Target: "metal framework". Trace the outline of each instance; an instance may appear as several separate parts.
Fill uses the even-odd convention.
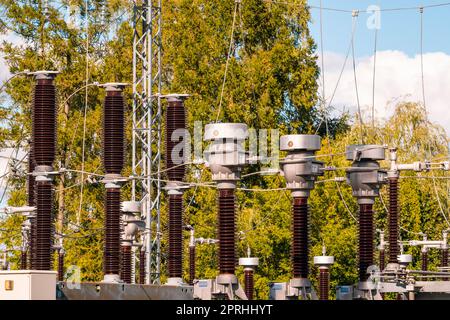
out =
[[[162,119],[161,104],[161,49],[162,44],[161,37],[161,0],[134,0],[134,15],[133,19],[134,29],[133,52],[133,106],[132,163],[134,178],[132,184],[132,201],[140,200],[142,205],[142,213],[146,223],[145,233],[146,267],[146,284],[160,283],[160,261],[161,251],[160,240],[161,236],[160,227],[160,209],[161,187],[160,175],[161,161],[161,123]]]

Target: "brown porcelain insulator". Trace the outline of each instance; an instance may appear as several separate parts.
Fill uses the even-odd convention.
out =
[[[169,197],[169,246],[168,269],[170,278],[182,278],[183,248],[183,236],[182,231],[183,219],[182,215],[183,211],[183,197],[180,193],[175,195],[171,194]]]
[[[234,274],[236,262],[235,249],[235,196],[234,189],[220,189],[219,192],[218,205],[219,209],[218,218],[218,228],[219,250],[219,268],[220,274]]]
[[[293,278],[307,278],[309,273],[308,263],[309,247],[309,238],[308,203],[308,199],[305,197],[293,197],[293,209],[292,232],[292,238],[291,255],[293,274]]]
[[[53,186],[51,182],[47,181],[37,182],[35,187],[36,191],[36,199],[35,199],[37,208],[36,215],[36,223],[35,264],[32,269],[39,270],[51,270],[52,264],[52,255],[53,235],[52,230],[53,200]]]
[[[25,251],[21,251],[20,268],[22,270],[26,270],[27,268],[27,252]]]
[[[359,221],[359,277],[360,281],[366,281],[369,276],[367,272],[368,267],[373,265],[373,259],[374,247],[373,240],[374,236],[373,215],[373,206],[370,204],[360,204]]]
[[[32,122],[33,123],[32,127],[33,153],[36,165],[41,165],[52,166],[56,152],[56,91],[52,80],[41,80],[37,80],[35,87],[33,99]]]
[[[399,231],[399,227],[398,223],[399,219],[398,202],[398,178],[389,178],[389,263],[397,263],[397,257],[399,254],[399,247],[398,243]]]
[[[104,270],[105,274],[114,274],[119,275],[120,253],[120,220],[121,216],[120,207],[121,190],[117,188],[110,188],[106,190],[105,209],[106,212],[105,217],[104,246]]]
[[[132,279],[131,271],[132,267],[132,253],[131,246],[122,246],[121,249],[122,253],[121,258],[122,256],[121,263],[122,261],[121,268],[121,280],[125,283],[126,283],[130,284]]]
[[[189,246],[189,284],[191,284],[192,286],[196,276],[196,270],[195,266],[196,266],[195,262],[196,256],[196,250],[195,246]]]
[[[422,265],[421,267],[422,271],[428,271],[428,252],[422,252],[421,255]]]
[[[320,300],[329,300],[329,270],[330,269],[321,267],[320,269],[319,267],[319,292]]]
[[[380,250],[379,254],[380,266],[380,270],[384,270],[385,266],[385,250],[383,249],[381,250]]]
[[[105,99],[103,111],[103,165],[107,174],[120,174],[124,165],[124,145],[125,141],[124,120],[124,98],[121,91],[107,91],[107,95]]]
[[[60,251],[58,253],[58,281],[64,281],[64,259],[65,255],[64,252]]]
[[[141,284],[145,284],[145,269],[146,259],[145,250],[140,250],[139,270],[139,283]]]
[[[31,146],[30,148],[28,162],[28,166],[27,187],[27,197],[28,205],[30,206],[34,206],[35,204],[34,200],[35,192],[34,193],[35,177],[31,174],[35,169],[34,159],[33,152],[33,147]]]
[[[248,268],[249,269],[244,269],[245,287],[245,293],[248,299],[249,300],[253,300],[254,285],[254,281],[253,270]]]
[[[179,100],[174,100],[176,101],[169,100],[166,113],[166,162],[167,176],[170,181],[182,181],[185,175],[186,166],[180,166],[180,164],[184,163],[184,147],[181,152],[174,155],[172,153],[176,145],[180,144],[181,139],[179,134],[176,134],[177,140],[172,142],[172,133],[178,129],[186,129],[186,113],[183,101]],[[183,141],[186,141],[185,133],[182,133]]]

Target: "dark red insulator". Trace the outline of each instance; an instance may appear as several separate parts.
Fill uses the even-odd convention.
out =
[[[103,111],[103,162],[106,174],[120,174],[124,165],[124,145],[125,141],[124,120],[124,98],[121,91],[107,91],[107,95],[105,99]]]
[[[121,258],[122,256],[121,263],[121,280],[125,283],[126,283],[130,284],[132,279],[131,271],[132,267],[132,253],[131,246],[122,246],[121,249],[122,253]]]
[[[428,252],[422,252],[421,257],[422,262],[422,266],[421,267],[422,271],[428,271]]]
[[[398,243],[399,233],[399,227],[398,223],[399,219],[398,200],[398,178],[389,178],[389,263],[398,263],[399,247]]]
[[[145,284],[146,272],[145,274],[146,257],[145,250],[140,250],[139,271],[139,283],[141,284]]]
[[[448,249],[443,249],[441,252],[441,267],[446,268],[448,265]],[[446,281],[448,280],[448,278],[444,278],[441,280]]]
[[[39,79],[36,84],[34,92],[33,101],[32,119],[33,124],[32,128],[33,154],[36,165],[41,165],[52,166],[56,152],[56,91],[52,80]]]
[[[234,189],[220,189],[219,192],[218,205],[219,209],[218,218],[218,228],[219,250],[219,268],[220,274],[234,274],[235,272],[236,259],[235,254],[235,196]]]
[[[308,199],[305,197],[293,197],[293,209],[292,232],[292,236],[291,257],[293,273],[293,278],[307,278],[309,273],[308,263],[309,247],[309,232],[308,209]]]
[[[25,251],[21,251],[20,268],[22,270],[26,270],[27,268],[27,252]]]
[[[181,166],[179,165],[185,162],[185,148],[181,148],[179,152],[173,152],[174,148],[182,141],[186,141],[185,130],[178,135],[178,131],[173,137],[172,134],[177,130],[186,128],[186,111],[182,100],[173,100],[169,99],[166,114],[166,162],[167,176],[170,181],[182,181],[185,174],[185,165]]]
[[[105,210],[105,221],[104,225],[105,230],[104,235],[104,270],[105,274],[112,274],[119,275],[120,253],[120,218],[121,220],[120,203],[121,191],[117,188],[106,189]]]
[[[169,197],[169,246],[168,269],[170,278],[182,278],[183,247],[183,236],[182,231],[183,219],[182,215],[183,211],[183,196],[180,194],[174,195],[170,194]]]
[[[51,270],[52,264],[52,255],[53,235],[52,231],[53,209],[53,186],[51,182],[47,181],[40,181],[35,184],[36,194],[36,205],[37,209],[36,216],[36,222],[35,265],[33,265],[33,269],[38,270]]]
[[[246,295],[248,300],[253,300],[254,284],[253,270],[251,269],[244,269],[245,285],[245,293]]]
[[[328,268],[324,268],[323,267],[319,268],[319,296],[320,300],[329,300],[329,272]]]
[[[196,250],[195,246],[189,246],[189,284],[193,285],[196,275],[196,265],[195,261],[196,257]]]
[[[372,204],[360,204],[359,221],[359,277],[360,281],[366,281],[369,276],[367,272],[368,267],[372,266],[373,264],[374,242],[373,244],[374,235],[373,214],[373,208]]]
[[[385,266],[385,251],[383,248],[381,251],[380,249],[379,255],[380,265],[380,269],[381,271],[384,270]]]
[[[64,281],[64,259],[65,255],[64,252],[60,251],[58,253],[58,281]]]

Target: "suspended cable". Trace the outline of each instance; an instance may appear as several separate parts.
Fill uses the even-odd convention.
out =
[[[223,81],[221,91],[218,110],[216,118],[217,123],[220,115],[223,98],[224,91],[227,75],[229,63],[231,56],[233,45],[235,24],[236,22],[237,10],[239,2],[239,0],[235,0],[235,4],[233,18],[231,29],[230,40],[229,48],[227,56]]]
[[[82,158],[81,171],[84,171],[85,159],[85,141],[86,135],[87,113],[88,98],[89,80],[89,7],[88,9],[89,4],[89,0],[85,0],[85,5],[86,15],[85,13],[86,21],[85,27],[86,37],[86,53],[85,60],[86,58],[85,81],[85,98],[84,113],[83,130],[82,153]],[[77,224],[80,224],[82,207],[83,199],[84,183],[81,183],[80,192],[80,197],[79,206],[76,218],[77,220]],[[84,172],[81,176],[81,181],[84,181]]]

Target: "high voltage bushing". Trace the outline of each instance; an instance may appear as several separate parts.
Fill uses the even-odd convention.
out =
[[[213,141],[204,153],[212,175],[212,180],[217,183],[218,193],[218,217],[219,263],[219,275],[216,279],[212,287],[208,287],[209,293],[207,293],[203,290],[198,294],[205,298],[204,294],[211,295],[211,290],[213,295],[217,294],[233,300],[235,295],[242,299],[246,299],[245,293],[242,289],[235,274],[236,258],[236,241],[235,237],[236,233],[235,218],[235,196],[234,192],[243,166],[247,163],[248,155],[243,145],[248,136],[248,130],[246,124],[236,123],[217,123],[206,125],[205,130],[204,141]],[[194,287],[194,296],[196,291],[200,287]]]
[[[53,82],[58,72],[52,71],[39,71],[28,74],[34,76],[36,82],[34,90],[32,112],[32,145],[34,162],[34,166],[33,174],[35,178],[34,195],[34,199],[36,207],[35,234],[33,241],[33,247],[32,260],[34,260],[33,269],[40,270],[51,270],[52,262],[53,224],[53,183],[49,173],[53,170],[53,162],[55,158],[56,144],[56,89]]]
[[[385,170],[380,169],[379,161],[385,159],[385,151],[384,147],[376,145],[349,145],[346,150],[346,159],[353,161],[351,168],[347,169],[347,179],[353,190],[353,195],[357,200],[360,207],[359,214],[359,276],[360,284],[359,288],[362,290],[372,290],[371,284],[366,283],[368,279],[368,268],[373,266],[374,236],[373,213],[373,206],[375,198],[379,196],[379,190],[381,186],[385,182],[387,174]]]
[[[315,256],[314,259],[314,264],[319,267],[319,299],[322,300],[328,300],[329,298],[329,289],[330,291],[329,278],[330,278],[329,269],[332,264],[334,264],[334,257],[332,256],[327,256],[323,255],[321,256]]]
[[[286,186],[291,192],[293,198],[292,209],[293,207],[291,258],[293,277],[290,282],[289,286],[302,291],[297,294],[305,296],[311,289],[311,284],[308,278],[309,274],[308,262],[309,252],[309,217],[308,198],[316,180],[319,176],[323,175],[323,163],[315,159],[315,154],[321,147],[321,138],[317,135],[287,135],[280,138],[280,150],[288,152],[286,157],[279,162],[282,167],[282,174],[285,178],[286,182]]]
[[[64,281],[64,265],[65,251],[62,247],[58,252],[58,281]]]
[[[35,178],[32,173],[34,172],[35,166],[33,154],[33,144],[31,141],[28,157],[28,164],[27,187],[27,198],[28,206],[32,207],[35,206],[34,195],[35,197],[35,192],[34,188],[35,182]],[[30,225],[28,247],[29,247],[28,254],[29,261],[28,266],[33,269],[35,257],[35,252],[36,225],[36,221],[35,217],[30,217],[29,222],[30,220]]]
[[[126,283],[132,283],[132,248],[135,237],[138,232],[144,230],[145,226],[145,222],[140,219],[141,209],[141,204],[137,201],[125,201],[121,203],[122,221],[123,228],[121,250],[122,254],[121,265],[121,280]]]
[[[249,256],[244,258],[240,258],[239,261],[239,265],[244,267],[244,277],[245,281],[244,285],[245,289],[244,290],[248,300],[253,300],[254,290],[254,272],[259,263],[259,259],[258,258],[250,257],[250,253]]]
[[[181,183],[184,180],[186,167],[183,165],[187,156],[187,148],[186,111],[184,105],[184,100],[189,95],[181,94],[172,94],[164,96],[168,102],[165,118],[166,122],[166,173],[169,181],[164,189],[168,192],[169,209],[168,216],[169,234],[168,239],[169,243],[168,266],[169,278],[167,283],[173,285],[178,285],[182,283],[183,265],[183,190],[187,187]]]
[[[120,233],[121,225],[121,184],[124,179],[120,176],[124,165],[124,147],[125,143],[124,120],[124,104],[123,89],[126,84],[120,83],[109,83],[102,85],[106,90],[106,94],[103,111],[103,164],[105,171],[105,177],[102,182],[105,184],[106,192],[105,204],[104,241],[104,258],[103,265],[105,282],[120,282],[120,247],[121,237]]]

